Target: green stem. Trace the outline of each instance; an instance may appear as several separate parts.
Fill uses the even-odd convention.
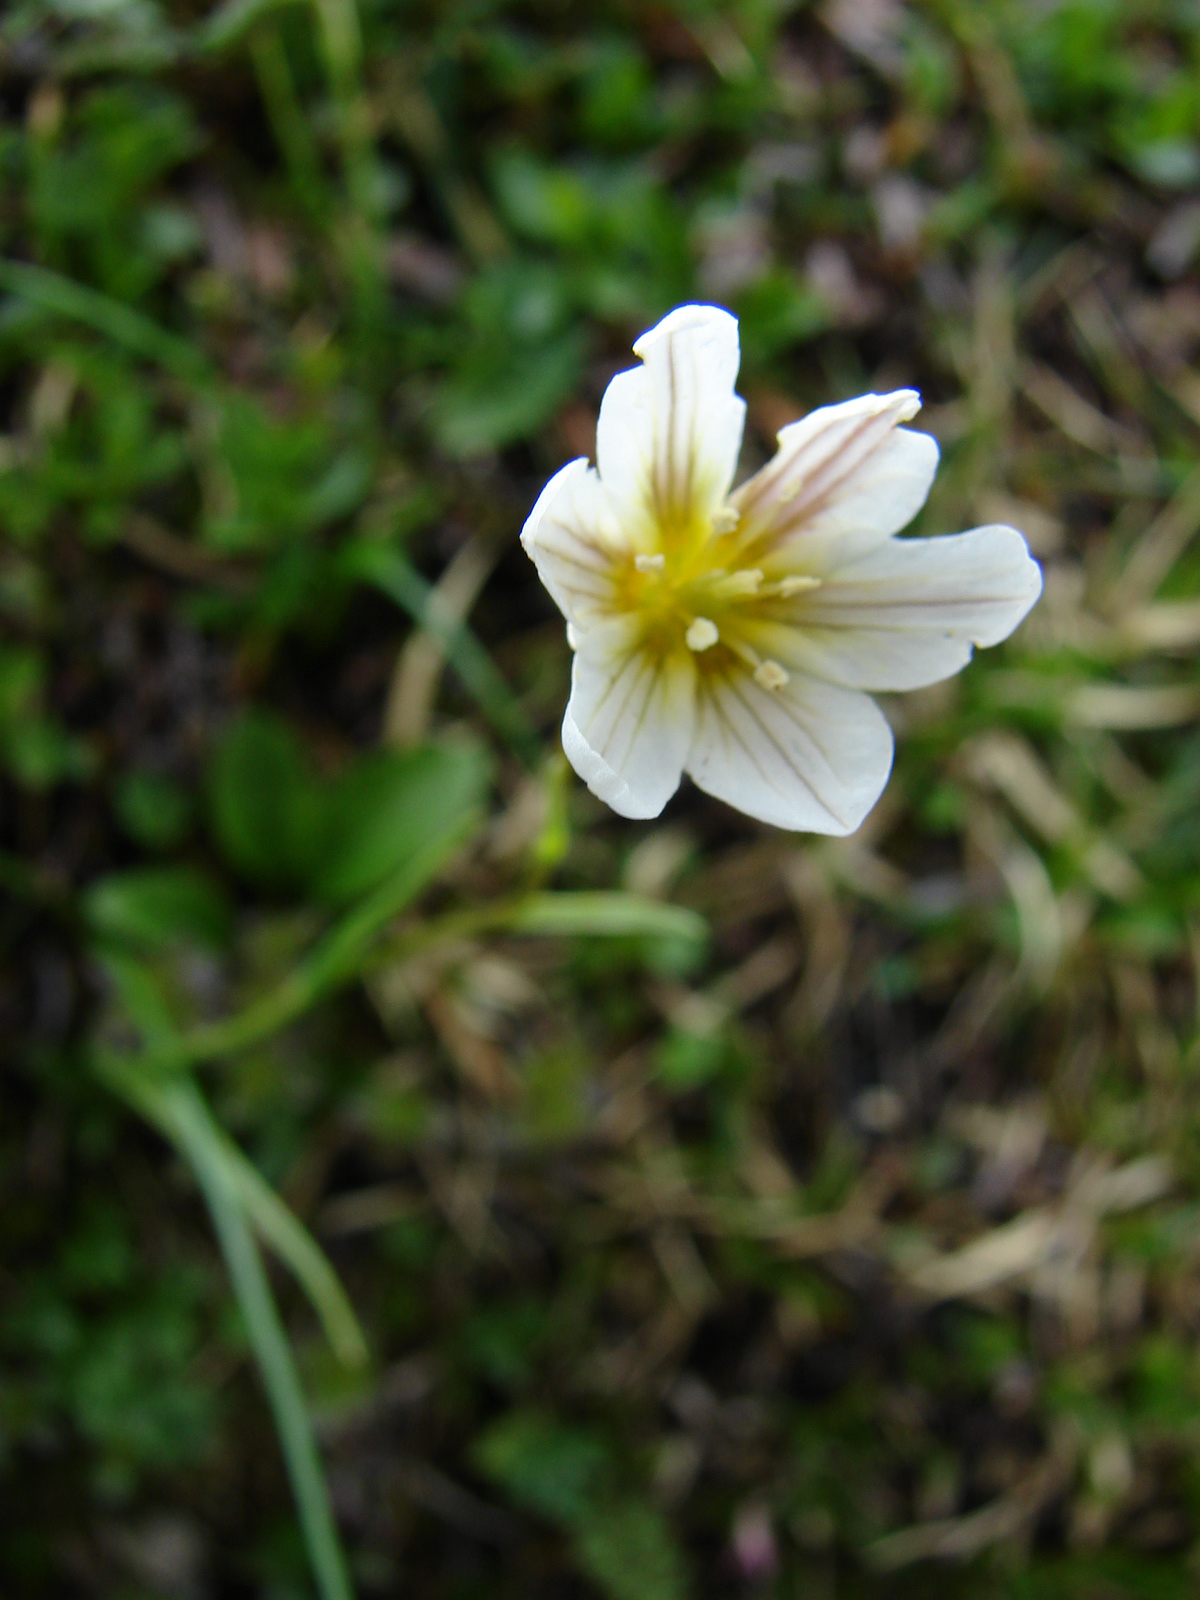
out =
[[[707,935],[707,923],[694,911],[616,891],[576,892],[536,892],[451,913],[374,952],[369,948],[395,912],[367,917],[371,902],[346,919],[311,957],[303,963],[270,994],[237,1015],[178,1038],[154,1054],[165,1071],[238,1053],[297,1019],[321,997],[372,967],[403,960],[447,939],[498,931],[537,937],[592,936],[646,936],[703,940]]]
[[[385,927],[443,865],[448,852],[448,837],[443,833],[412,857],[400,872],[346,915],[274,991],[233,1018],[198,1029],[180,1040],[170,1059],[184,1065],[236,1053],[270,1036],[298,1018],[324,996],[356,976],[370,948]],[[468,836],[477,818],[466,815],[457,830],[455,844]]]
[[[318,35],[335,110],[338,139],[347,203],[346,213],[335,221],[334,240],[353,293],[358,352],[365,378],[381,379],[380,334],[387,312],[382,246],[372,187],[376,161],[371,109],[362,86],[362,41],[356,0],[313,0],[318,26]]]
[[[314,0],[328,75],[336,99],[343,103],[350,101],[360,92],[359,75],[361,60],[361,34],[354,0]]]
[[[264,25],[255,31],[250,42],[250,53],[263,101],[275,140],[283,155],[291,184],[310,219],[317,220],[328,214],[332,204],[310,129],[297,95],[289,63],[277,27]]]

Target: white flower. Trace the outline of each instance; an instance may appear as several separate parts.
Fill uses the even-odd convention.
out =
[[[746,406],[733,390],[740,361],[736,319],[714,306],[683,306],[641,337],[633,347],[643,364],[612,379],[598,421],[595,470],[580,458],[558,472],[542,492],[522,532],[522,543],[565,618],[575,658],[563,733],[564,752],[592,791],[626,818],[656,817],[687,772],[702,789],[757,819],[788,829],[846,835],[859,825],[887,783],[894,748],[889,724],[866,690],[908,690],[960,671],[976,646],[998,643],[1016,627],[1041,593],[1041,572],[1018,531],[998,524],[947,537],[896,539],[927,498],[939,455],[933,438],[900,426],[919,410],[919,397],[910,389],[824,407],[779,432],[776,457],[731,494]]]

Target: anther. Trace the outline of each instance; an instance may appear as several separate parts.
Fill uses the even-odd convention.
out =
[[[642,573],[660,572],[664,570],[666,562],[665,553],[647,554],[642,553],[635,556],[634,563],[636,570]]]
[[[789,675],[781,665],[773,660],[765,659],[755,668],[753,676],[756,682],[765,689],[774,692],[784,687],[789,681]]]
[[[685,641],[689,649],[697,653],[707,650],[719,641],[719,632],[716,626],[710,619],[697,616],[690,624],[685,635]]]
[[[713,515],[711,525],[714,534],[723,534],[735,531],[740,521],[740,514],[734,507],[727,505],[718,509]]]

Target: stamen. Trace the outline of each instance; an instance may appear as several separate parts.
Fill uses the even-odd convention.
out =
[[[741,569],[718,579],[713,586],[716,592],[724,598],[734,598],[757,595],[761,588],[764,574],[760,569]]]
[[[740,521],[740,512],[731,505],[725,505],[717,510],[713,515],[711,524],[713,533],[718,535],[732,532],[736,529]]]
[[[813,590],[822,586],[823,580],[814,576],[793,574],[776,581],[764,584],[759,592],[763,598],[772,597],[789,598],[795,595]]]
[[[685,641],[689,649],[698,653],[710,648],[718,642],[720,636],[717,627],[710,619],[697,616],[690,624],[685,635]]]
[[[785,598],[820,587],[822,580],[814,576],[797,574],[788,576],[779,581],[776,591]]]
[[[637,571],[644,573],[660,572],[664,570],[666,562],[665,554],[661,553],[653,554],[637,554],[634,559],[634,565]]]
[[[764,688],[772,692],[777,691],[786,685],[789,681],[789,675],[783,667],[774,660],[765,659],[756,667],[753,675],[756,682]]]

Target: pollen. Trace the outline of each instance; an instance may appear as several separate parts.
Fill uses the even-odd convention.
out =
[[[698,616],[693,619],[686,631],[685,642],[690,650],[697,653],[705,651],[715,645],[719,639],[719,632],[715,623],[706,617]]]
[[[634,559],[634,565],[637,571],[643,573],[650,573],[661,572],[665,569],[666,558],[663,553],[648,554],[642,553],[636,555]]]
[[[753,674],[755,681],[762,687],[772,692],[777,691],[785,686],[789,681],[789,674],[779,663],[773,660],[767,659],[760,662]]]

